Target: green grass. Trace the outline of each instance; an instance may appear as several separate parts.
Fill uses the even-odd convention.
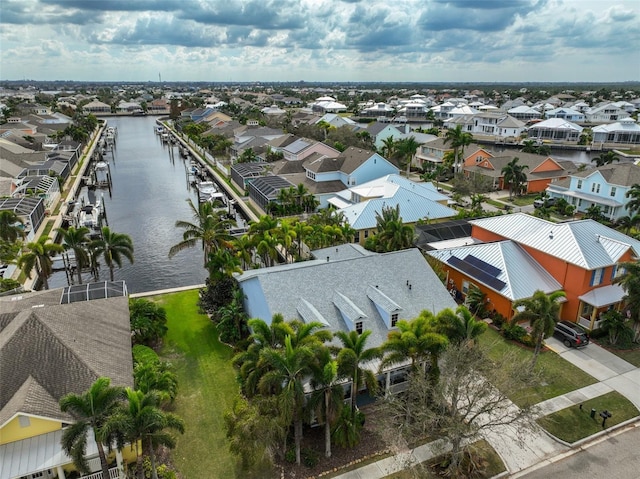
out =
[[[472,446],[477,454],[486,462],[486,469],[481,477],[490,478],[505,471],[506,469],[500,457],[487,441],[483,439],[474,443]],[[418,477],[422,479],[435,479],[443,476],[435,474],[435,472],[424,467],[417,466],[411,469],[401,471],[385,477],[388,479],[414,479]],[[427,463],[426,465],[437,464],[440,458],[435,458]]]
[[[607,349],[611,353],[632,364],[637,367],[640,367],[640,346],[634,343],[635,348],[629,349],[618,349],[606,343],[602,340],[597,340],[598,344]]]
[[[596,379],[570,363],[552,351],[544,351],[539,355],[536,367],[541,371],[542,383],[538,386],[520,391],[516,394],[508,394],[509,398],[518,405],[534,404],[598,382]],[[533,350],[505,340],[500,334],[490,327],[479,339],[480,343],[489,348],[489,356],[494,359],[498,359],[511,349],[523,367],[529,367],[533,354]]]
[[[234,370],[230,363],[232,350],[219,342],[217,331],[206,315],[199,315],[197,305],[198,289],[184,292],[163,295],[152,298],[164,307],[167,313],[168,332],[160,356],[174,364],[179,383],[179,391],[175,406],[175,413],[185,420],[186,433],[178,438],[176,449],[172,453],[173,460],[182,477],[189,478],[205,477],[220,478],[235,477],[234,464],[227,445],[223,423],[223,414],[230,407],[238,393]]]
[[[534,201],[540,194],[529,194],[531,195],[513,196],[510,201],[509,196],[498,198],[501,201],[511,203],[517,206],[523,206],[532,205]]]
[[[576,405],[559,411],[539,419],[538,423],[553,435],[567,442],[572,443],[592,435],[602,430],[602,419],[598,414],[604,410],[608,410],[613,416],[605,421],[607,428],[638,416],[638,410],[631,402],[616,391],[613,391],[604,395],[585,401],[582,405],[582,410]],[[593,420],[590,416],[591,408],[596,409],[596,415]]]

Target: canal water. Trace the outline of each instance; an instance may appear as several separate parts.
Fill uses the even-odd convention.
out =
[[[108,125],[118,127],[114,153],[108,151],[105,156],[109,162],[112,179],[112,196],[107,189],[96,190],[104,196],[108,225],[112,231],[129,235],[132,239],[134,247],[134,263],[130,264],[127,259],[123,258],[122,268],[115,268],[115,280],[125,280],[129,293],[136,293],[204,283],[207,273],[203,266],[203,258],[200,246],[184,250],[169,260],[168,252],[171,247],[181,241],[183,230],[175,228],[176,220],[193,221],[192,214],[186,200],[190,197],[196,206],[198,201],[195,189],[188,187],[186,169],[177,147],[173,145],[173,155],[169,155],[171,146],[165,146],[154,132],[156,117],[120,117],[108,119]],[[68,285],[65,272],[56,272],[49,281],[51,287],[62,287]],[[109,280],[109,271],[102,268],[100,280]]]

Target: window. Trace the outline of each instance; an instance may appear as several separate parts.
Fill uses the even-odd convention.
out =
[[[583,302],[582,304],[581,315],[581,316],[586,317],[590,317],[593,312],[593,306]]]
[[[613,276],[615,278],[617,278],[625,275],[626,273],[627,272],[625,267],[619,265],[615,265],[614,267]]]
[[[591,188],[591,192],[595,193],[599,193],[600,191],[600,184],[598,183],[593,183]]]
[[[307,170],[307,177],[311,179],[315,180],[316,176],[315,173],[309,170]]]
[[[25,427],[29,427],[30,425],[30,418],[27,416],[20,415],[18,418],[19,423],[20,427],[24,428]]]
[[[578,180],[577,185],[577,189],[581,189],[582,187],[582,180]]]
[[[465,280],[465,281],[462,282],[462,292],[463,294],[467,294],[469,290],[470,284],[469,282]]]
[[[398,313],[392,313],[391,316],[391,327],[395,327],[398,321]]]
[[[368,230],[364,230],[364,237],[365,239],[368,238],[369,234],[369,231]]]
[[[617,189],[616,187],[611,187],[610,194],[610,196],[614,197],[616,195]]]
[[[601,284],[602,282],[603,277],[604,273],[604,268],[598,268],[600,269],[593,270],[592,273],[591,279],[590,286],[596,286]]]
[[[362,334],[363,330],[363,322],[361,321],[357,321],[355,324],[355,330],[359,333],[357,334]]]

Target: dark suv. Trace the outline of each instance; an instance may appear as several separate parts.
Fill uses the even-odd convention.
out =
[[[588,345],[589,339],[582,328],[580,328],[577,324],[567,321],[559,321],[554,328],[554,336],[563,342],[566,347],[574,347],[578,348]]]

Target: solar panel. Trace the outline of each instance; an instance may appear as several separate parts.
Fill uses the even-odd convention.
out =
[[[482,271],[483,271],[494,277],[498,276],[502,270],[470,254],[468,254],[464,259],[464,260]]]
[[[482,283],[497,291],[501,291],[507,283],[500,280],[470,263],[465,260],[452,256],[446,261],[459,270]]]

